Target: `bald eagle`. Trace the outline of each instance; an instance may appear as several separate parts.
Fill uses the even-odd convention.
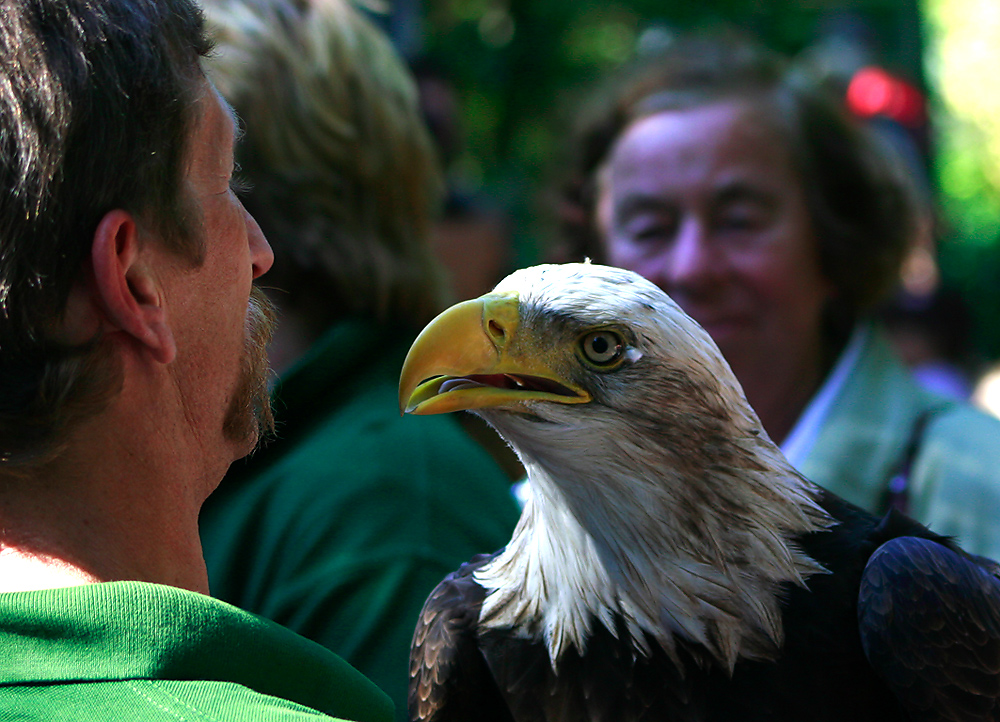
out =
[[[532,490],[511,540],[503,550],[474,559],[443,580],[429,596],[416,627],[412,645],[409,708],[411,719],[538,722],[909,720],[999,720],[1000,712],[1000,588],[994,562],[963,553],[955,544],[896,512],[880,519],[818,488],[794,470],[765,432],[711,338],[657,287],[629,271],[589,264],[535,266],[510,275],[489,294],[447,309],[424,330],[412,346],[401,373],[400,409],[418,415],[471,409],[492,425],[520,456]]]

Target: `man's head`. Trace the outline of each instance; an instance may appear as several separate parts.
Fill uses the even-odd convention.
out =
[[[601,180],[614,150],[625,132],[651,116],[731,103],[754,111],[746,115],[770,141],[775,161],[788,164],[799,185],[821,277],[832,286],[831,299],[848,321],[868,310],[893,286],[915,227],[910,187],[869,135],[848,117],[837,98],[777,55],[737,37],[687,38],[627,69],[596,96],[585,114],[572,155],[573,170],[566,194],[567,207],[566,242],[570,258],[585,255],[608,261],[605,235],[599,225],[597,209]]]
[[[210,78],[249,126],[237,152],[242,174],[252,186],[243,199],[274,247],[276,263],[268,285],[278,287],[280,303],[303,320],[323,328],[344,315],[358,314],[422,324],[439,309],[440,278],[428,242],[428,233],[443,187],[433,145],[421,120],[414,83],[388,39],[348,0],[208,0],[204,6],[217,51],[206,67]]]
[[[190,142],[203,116],[208,85],[200,69],[200,59],[210,51],[199,9],[189,0],[2,0],[0,7],[0,243],[0,464],[9,473],[42,462],[56,451],[71,425],[95,412],[114,396],[121,384],[121,369],[98,329],[73,328],[73,315],[67,304],[74,288],[94,286],[99,273],[94,255],[96,235],[116,225],[139,228],[142,242],[160,245],[164,253],[190,270],[203,264],[213,238],[206,231],[202,206],[185,180],[190,160]]]

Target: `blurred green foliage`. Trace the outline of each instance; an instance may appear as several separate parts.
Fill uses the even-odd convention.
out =
[[[927,67],[933,89],[932,116],[937,142],[934,163],[943,230],[940,236],[938,255],[945,280],[963,292],[974,318],[975,344],[986,359],[1000,359],[1000,182],[1000,77],[995,73],[1000,54],[994,38],[1000,30],[1000,6],[991,0],[923,0],[924,16],[928,30]]]
[[[466,187],[483,188],[510,205],[519,216],[519,225],[529,236],[543,233],[538,209],[532,203],[540,198],[553,172],[550,163],[558,157],[574,105],[597,80],[633,56],[643,43],[654,43],[677,31],[733,25],[759,36],[764,42],[785,52],[797,53],[811,44],[831,15],[848,11],[863,15],[878,46],[877,52],[918,81],[921,76],[919,23],[916,3],[909,0],[857,0],[847,3],[793,0],[717,0],[696,3],[649,0],[426,0],[424,4],[423,52],[450,73],[461,100],[465,147],[451,171]]]

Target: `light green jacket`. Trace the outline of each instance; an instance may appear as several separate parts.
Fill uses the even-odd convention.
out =
[[[905,457],[919,416],[929,411],[930,415],[924,431],[919,437],[908,485],[909,514],[940,534],[955,536],[965,550],[1000,560],[1000,421],[968,404],[952,401],[922,389],[895,355],[885,337],[879,331],[869,335],[858,362],[841,389],[823,423],[813,447],[798,467],[805,476],[857,505],[873,511],[882,511],[887,485]]]

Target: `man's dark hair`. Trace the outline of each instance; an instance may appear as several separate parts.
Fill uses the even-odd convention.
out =
[[[70,289],[86,264],[97,225],[106,213],[117,208],[127,210],[165,239],[166,246],[197,263],[204,254],[196,235],[188,231],[195,219],[186,216],[181,183],[188,132],[195,122],[195,103],[202,78],[199,59],[210,51],[200,9],[189,0],[0,0],[0,469],[12,470],[52,453],[68,423],[87,414],[115,392],[119,381],[95,342],[82,349],[61,347],[50,340],[50,331],[63,312]]]
[[[681,38],[655,55],[641,59],[610,79],[585,106],[570,152],[568,181],[563,185],[563,234],[567,261],[587,256],[603,261],[604,252],[595,222],[597,177],[620,135],[636,120],[663,111],[690,108],[730,99],[746,99],[766,111],[787,143],[802,184],[810,216],[818,239],[821,271],[837,288],[836,309],[844,317],[838,326],[851,322],[860,314],[871,310],[893,287],[916,227],[915,196],[900,164],[844,108],[842,102],[827,87],[780,56],[734,33]]]

